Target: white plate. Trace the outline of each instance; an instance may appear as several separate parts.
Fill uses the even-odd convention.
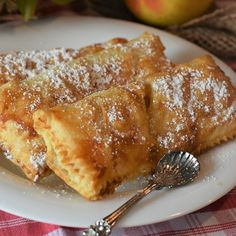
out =
[[[204,50],[182,39],[167,33],[150,27],[128,22],[102,18],[84,17],[63,17],[61,18],[54,18],[23,25],[15,25],[0,26],[0,50],[5,51],[25,49],[40,49],[56,47],[72,47],[77,48],[92,43],[105,41],[113,37],[124,37],[133,38],[146,31],[154,32],[160,35],[163,42],[167,49],[166,54],[173,62],[181,62],[189,60],[195,57],[207,53]],[[2,159],[0,166],[0,209],[4,210],[11,213],[35,220],[67,226],[78,227],[82,227],[87,226],[111,212],[132,195],[130,189],[135,186],[124,187],[125,193],[119,193],[114,195],[108,199],[95,202],[90,202],[83,199],[77,194],[69,188],[65,190],[64,185],[54,177],[50,177],[45,183],[37,184],[33,184],[21,176],[9,162]],[[156,192],[152,194],[136,206],[119,222],[119,226],[126,227],[153,223],[159,222],[189,213],[201,208],[216,200],[225,194],[236,185],[236,139],[211,150],[200,157],[202,168],[200,178],[191,185],[181,188],[169,191],[164,191]],[[232,70],[220,61],[216,61],[226,73],[236,82],[236,75]]]

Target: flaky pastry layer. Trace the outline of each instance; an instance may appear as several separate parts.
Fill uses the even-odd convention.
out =
[[[122,44],[127,42],[127,40],[123,38],[115,38],[105,43],[100,43],[87,46],[80,49],[61,48],[57,48],[48,50],[43,50],[23,51],[13,52],[2,54],[0,54],[0,86],[10,81],[17,81],[34,78],[35,76],[44,72],[52,66],[59,65],[64,62],[72,61],[80,57],[95,53],[116,44]]]
[[[146,110],[144,97],[137,95],[137,91],[143,94],[144,86],[134,88],[136,93],[123,88],[114,88],[101,93],[97,93],[88,97],[77,103],[68,107],[64,106],[47,111],[39,110],[35,115],[35,125],[40,134],[44,137],[48,150],[47,157],[47,163],[50,168],[67,183],[87,198],[95,200],[104,196],[105,194],[113,192],[116,186],[128,179],[134,178],[138,175],[143,175],[148,173],[151,167],[151,160],[149,160],[148,152],[152,142],[149,133],[148,118]]]
[[[34,140],[40,139],[39,135],[35,132],[33,125],[32,115],[36,110],[49,108],[61,104],[67,104],[75,102],[97,91],[106,89],[112,86],[126,84],[134,80],[142,80],[149,75],[170,68],[171,64],[165,57],[163,52],[164,48],[158,36],[149,33],[145,33],[139,37],[126,43],[122,43],[110,44],[103,50],[81,57],[76,60],[51,67],[48,70],[32,79],[28,79],[21,81],[11,81],[0,87],[0,141],[3,147],[11,156],[11,160],[23,169],[31,170],[24,173],[30,178],[35,180],[43,174],[45,165],[39,164],[37,169],[34,161],[32,162],[32,155],[39,163],[45,156],[46,147],[42,140],[39,146],[34,146]],[[16,146],[9,137],[16,134],[15,139],[23,140],[29,144],[29,149],[25,150],[24,142],[19,142],[21,145]],[[24,131],[24,136],[21,136],[22,132],[18,132],[18,125],[19,123]],[[26,153],[30,153],[30,155],[18,155],[19,151]],[[12,129],[6,129],[6,124],[10,125]]]
[[[170,151],[179,150],[192,152],[198,154],[207,149],[213,147],[219,143],[229,139],[236,135],[236,91],[229,79],[219,68],[210,56],[203,56],[188,63],[175,66],[169,73],[162,73],[151,76],[145,81],[103,91],[91,95],[72,105],[64,105],[49,109],[42,109],[34,113],[34,125],[36,130],[45,140],[48,150],[47,163],[52,170],[69,185],[87,199],[94,200],[102,198],[113,191],[118,184],[129,180],[135,176],[144,175],[151,172],[162,155]]]

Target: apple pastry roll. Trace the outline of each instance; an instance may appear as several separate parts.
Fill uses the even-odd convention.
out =
[[[199,154],[203,151],[231,138],[236,135],[236,91],[229,79],[219,68],[210,56],[203,56],[188,63],[175,66],[171,71],[150,76],[147,80],[95,93],[73,104],[59,106],[49,109],[40,109],[34,113],[34,126],[36,130],[44,139],[48,150],[46,161],[49,167],[70,186],[76,190],[84,197],[91,200],[99,199],[114,191],[117,185],[134,177],[152,172],[160,157],[170,151],[181,150]]]
[[[112,86],[126,84],[135,80],[142,80],[147,76],[162,70],[166,70],[172,65],[165,57],[163,52],[164,48],[161,43],[159,37],[148,33],[145,33],[139,37],[124,44],[116,44],[111,47],[96,53],[82,57],[70,62],[62,63],[58,66],[50,68],[44,73],[39,75],[33,79],[28,79],[21,81],[11,81],[4,85],[0,89],[0,141],[3,148],[13,162],[19,166],[30,179],[36,180],[43,174],[46,167],[45,161],[46,147],[42,139],[34,130],[32,115],[37,109],[43,109],[53,107],[60,104],[66,104],[75,102],[97,91],[107,89]]]
[[[91,45],[78,49],[66,49],[62,48],[47,50],[30,51],[26,52],[22,51],[0,55],[0,86],[8,82],[11,82],[2,89],[9,92],[8,97],[11,96],[11,92],[13,92],[12,99],[7,101],[14,103],[20,102],[21,104],[21,109],[19,109],[19,117],[29,117],[29,112],[41,98],[39,94],[35,95],[28,93],[28,96],[34,96],[27,104],[22,100],[22,104],[20,100],[21,99],[25,99],[25,94],[21,97],[22,93],[27,92],[23,90],[31,86],[29,80],[33,80],[37,77],[43,77],[43,74],[47,73],[50,68],[53,70],[59,67],[61,63],[68,63],[85,56],[87,56],[112,47],[116,45],[119,46],[128,42],[125,38],[114,38],[104,43],[99,43]],[[41,174],[46,175],[50,172],[45,163],[45,146],[43,141],[34,131],[26,119],[18,119],[16,114],[10,118],[1,119],[3,141],[0,140],[0,145],[4,156],[20,167],[26,175],[29,178],[36,181]],[[21,87],[21,80],[27,80]],[[17,94],[18,89],[24,89],[19,93]],[[19,104],[15,104],[13,107],[17,108]],[[43,89],[44,84],[41,83],[41,89]],[[29,88],[33,91],[35,88]],[[14,99],[20,99],[16,102]],[[32,81],[32,85],[36,83]],[[3,101],[5,105],[8,104]],[[27,106],[23,108],[24,104]],[[13,121],[10,119],[16,119]],[[16,158],[20,156],[22,158]]]
[[[0,86],[10,81],[16,81],[20,80],[33,78],[37,75],[42,73],[47,70],[51,66],[60,65],[60,63],[73,60],[86,55],[95,53],[116,44],[122,44],[127,42],[127,40],[123,38],[115,38],[107,42],[95,44],[84,47],[80,49],[58,48],[47,50],[22,51],[0,54]]]
[[[148,109],[150,120],[150,129],[152,137],[155,139],[155,155],[159,158],[167,152],[171,150],[183,150],[198,154],[223,141],[230,139],[236,135],[236,90],[230,80],[216,64],[210,56],[204,56],[195,59],[187,63],[178,65],[168,74],[162,74],[158,76],[150,78],[149,83],[151,94],[150,105]]]
[[[52,170],[68,184],[79,192],[83,196],[89,199],[95,200],[101,198],[105,195],[114,191],[115,187],[126,180],[148,173],[152,165],[148,153],[152,143],[150,136],[147,111],[146,111],[144,95],[144,86],[133,85],[132,89],[122,88],[113,88],[106,91],[95,93],[74,104],[67,106],[63,105],[47,111],[39,110],[35,115],[35,126],[39,134],[43,136],[48,149],[47,156],[47,163]]]

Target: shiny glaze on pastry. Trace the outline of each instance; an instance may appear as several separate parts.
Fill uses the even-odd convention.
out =
[[[45,72],[31,79],[27,79],[20,81],[11,81],[0,87],[0,141],[3,148],[13,162],[19,166],[30,179],[37,180],[40,176],[44,174],[46,166],[45,161],[46,147],[42,139],[34,130],[32,116],[33,112],[39,109],[53,107],[60,104],[66,104],[75,102],[97,91],[106,89],[112,86],[126,84],[135,80],[142,80],[149,75],[169,68],[171,64],[165,57],[163,52],[164,48],[160,41],[159,37],[149,33],[145,33],[139,37],[126,43],[118,43],[110,45],[103,50],[98,52],[89,54],[78,59],[48,68]]]
[[[76,103],[69,105],[64,105],[49,109],[38,110],[34,115],[34,124],[37,131],[44,139],[48,149],[47,162],[49,167],[70,186],[76,190],[84,197],[91,200],[97,200],[114,191],[120,183],[130,180],[135,176],[144,175],[151,172],[162,155],[170,151],[179,150],[188,151],[198,154],[224,141],[230,139],[236,135],[236,91],[229,79],[219,68],[210,56],[203,56],[188,63],[177,65],[170,71],[149,76],[145,81],[132,84],[99,92],[87,97]]]

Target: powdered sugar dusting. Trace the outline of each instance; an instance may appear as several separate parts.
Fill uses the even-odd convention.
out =
[[[10,151],[2,145],[1,146],[2,152],[4,156],[5,157],[9,160],[13,160],[13,157]]]
[[[232,116],[235,116],[236,118],[236,101],[234,101],[230,107],[225,110],[222,116],[223,116],[223,117],[222,121],[224,122],[230,119],[231,119]]]
[[[174,141],[174,136],[176,135],[172,132],[167,132],[165,136],[158,136],[157,139],[158,144],[162,147],[167,148],[168,148],[173,145]]]
[[[184,78],[182,74],[177,74],[172,76],[168,75],[156,80],[153,84],[153,89],[162,93],[166,101],[165,105],[170,109],[178,108],[182,108],[183,106],[184,100],[182,88],[183,86]]]
[[[153,48],[152,41],[153,41],[155,36],[151,35],[152,40],[150,40],[150,37],[146,38],[145,37],[141,38],[141,40],[134,41],[132,46],[134,47],[132,48],[145,48],[147,54],[151,54],[155,53],[155,50]]]
[[[46,50],[30,51],[21,51],[9,54],[5,54],[0,56],[0,74],[3,74],[6,80],[11,81],[12,77],[17,76],[25,78],[32,78],[36,75],[43,72],[43,71],[47,70],[50,65],[59,65],[63,61],[69,61],[77,57],[78,50],[67,49],[63,48],[59,48],[57,49]]]
[[[190,113],[193,120],[193,121],[196,119],[194,109],[195,111],[199,110],[203,110],[206,114],[213,110],[215,114],[215,121],[217,121],[217,116],[221,117],[224,110],[224,103],[230,94],[228,88],[226,81],[215,78],[210,75],[208,78],[202,79],[195,79],[191,80],[190,88],[191,94],[191,98],[189,104],[189,113]],[[213,98],[213,102],[214,104],[211,108],[211,109],[205,104],[209,103],[209,101],[210,97],[205,95],[208,93],[212,94]],[[204,97],[203,99],[199,100],[198,92],[199,93],[200,92],[202,97]]]
[[[46,163],[45,161],[46,157],[46,153],[44,152],[40,152],[36,154],[32,154],[29,159],[30,159],[31,162],[35,169],[41,169],[45,167]]]
[[[227,85],[225,81],[219,81],[215,78],[209,77],[205,80],[195,80],[193,81],[191,89],[198,89],[203,95],[206,91],[210,91],[213,90],[213,93],[215,101],[218,102],[222,99],[227,98],[228,94],[227,89]]]
[[[107,113],[108,118],[110,122],[113,122],[117,120],[124,120],[124,118],[121,113],[120,111],[117,111],[115,106],[112,106],[111,108]]]
[[[144,49],[138,52],[134,53],[133,50],[136,46],[137,42],[145,40],[146,47],[153,47],[153,42],[150,42],[156,38],[147,38],[143,39],[142,37],[139,39],[130,43],[121,45],[114,50],[114,45],[109,49],[103,51],[96,54],[86,56],[73,61],[68,62],[63,61],[58,65],[52,66],[43,73],[39,75],[29,83],[27,81],[23,81],[20,85],[21,89],[23,92],[23,99],[28,100],[27,105],[28,110],[32,112],[36,110],[40,107],[44,106],[44,100],[48,101],[50,97],[51,104],[47,104],[48,107],[59,105],[57,104],[72,103],[97,91],[106,89],[112,86],[125,84],[133,80],[142,67],[142,63],[139,67],[139,60],[142,60],[146,53]],[[126,66],[126,63],[132,63],[133,66]],[[122,49],[126,47],[126,51]],[[160,59],[156,56],[156,60]]]
[[[177,148],[180,143],[183,148],[184,143],[188,144],[192,140],[194,140],[195,136],[199,129],[206,128],[206,121],[213,123],[208,126],[215,126],[222,125],[224,122],[229,121],[236,117],[236,103],[234,95],[232,93],[233,90],[226,76],[219,74],[215,75],[209,71],[205,72],[198,69],[188,68],[178,68],[172,71],[172,74],[158,77],[152,82],[152,95],[154,98],[154,104],[157,103],[157,106],[163,106],[168,110],[163,113],[165,121],[164,128],[159,129],[154,126],[158,126],[154,117],[154,122],[151,127],[151,132],[153,132],[158,144],[157,150],[159,148],[168,150],[173,148]],[[183,135],[191,131],[193,136],[188,135]],[[158,118],[161,122],[162,116]],[[158,113],[158,108],[156,112]]]

